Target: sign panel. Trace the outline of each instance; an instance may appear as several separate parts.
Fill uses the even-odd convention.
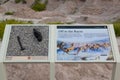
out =
[[[63,77],[63,79],[72,79],[70,80],[84,78],[84,76],[77,76],[73,74],[68,74],[71,76],[66,76],[67,73],[70,73],[74,71],[75,73],[79,74],[79,72],[83,71],[82,67],[83,68],[88,71],[87,69],[93,71],[90,67],[93,67],[90,65],[96,66],[100,66],[105,68],[105,67],[104,63],[111,67],[111,69],[106,68],[105,71],[108,70],[109,73],[104,73],[109,75],[101,78],[105,79],[103,78],[108,77],[110,77],[107,79],[112,79],[110,78],[111,74],[113,80],[118,80],[119,78],[120,57],[114,32],[113,25],[109,24],[97,24],[67,25],[58,25],[40,25],[38,24],[34,25],[7,25],[5,29],[5,32],[2,44],[1,52],[2,57],[0,66],[2,70],[0,74],[4,74],[0,77],[1,80],[7,79],[5,78],[6,76],[5,72],[7,69],[8,71],[8,74],[13,72],[13,74],[15,70],[13,67],[13,71],[9,71],[9,66],[21,67],[19,71],[23,71],[18,74],[15,74],[16,76],[18,75],[18,77],[24,72],[23,67],[27,67],[31,66],[31,68],[34,67],[34,69],[39,69],[41,68],[44,72],[44,68],[48,70],[43,74],[39,73],[41,75],[49,76],[45,78],[48,79],[52,80],[56,78],[56,80],[59,79],[59,75],[56,74],[61,74],[61,70],[63,70],[62,74],[63,73],[65,73]],[[38,76],[40,75],[34,74],[36,75],[36,79],[40,79],[44,78],[44,76],[40,77]],[[87,75],[90,80],[94,76],[89,76],[89,74],[82,72]],[[87,62],[87,63],[83,65],[79,65],[83,63],[81,62]],[[5,65],[6,63],[6,70],[4,69]],[[104,75],[102,71],[101,76]],[[39,64],[35,63],[39,61]],[[26,75],[24,78],[27,79]],[[7,63],[7,62],[11,64],[10,65],[8,64]],[[30,62],[28,65],[26,63]],[[98,62],[102,63],[104,64],[98,64],[100,63]],[[16,63],[17,61],[17,64],[13,64]],[[32,72],[27,71],[30,73]],[[94,71],[96,72],[98,72],[99,71]],[[12,64],[10,63],[13,62]],[[24,63],[19,63],[22,62]],[[100,77],[99,75],[98,78]]]
[[[57,26],[57,54],[56,58],[57,56],[57,61],[65,61],[63,60],[70,61],[112,61],[114,60],[111,46],[109,34],[107,26]]]
[[[7,46],[6,60],[48,60],[49,44],[49,27],[47,26],[12,26],[9,40],[8,47]]]

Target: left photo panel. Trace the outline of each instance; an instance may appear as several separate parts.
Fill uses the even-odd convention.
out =
[[[7,50],[6,56],[6,60],[48,60],[49,58],[49,26],[12,26],[9,39]]]

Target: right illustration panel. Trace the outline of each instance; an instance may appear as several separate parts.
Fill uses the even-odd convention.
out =
[[[92,61],[90,60],[97,61],[113,61],[114,59],[111,46],[110,39],[107,26],[57,26],[57,49],[56,53],[57,51],[56,57],[57,55],[57,61]]]

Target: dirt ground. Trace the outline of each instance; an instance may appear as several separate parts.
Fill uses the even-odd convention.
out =
[[[39,64],[41,63],[37,64],[39,63],[34,64],[32,63],[33,64],[28,63],[26,64],[6,64],[7,78],[9,80],[50,80],[50,70],[49,66],[50,68],[49,63],[43,63]]]
[[[95,63],[91,64],[87,63],[56,63],[55,68],[55,80],[111,80],[113,65],[114,64],[109,64]],[[8,80],[50,80],[50,67],[49,69],[50,65],[48,63],[44,64],[46,63],[37,64],[33,64],[27,63],[29,64],[6,64],[6,66],[7,76]]]
[[[33,23],[52,23],[58,22],[65,23],[104,23],[106,22],[118,20],[120,17],[120,2],[119,0],[115,1],[117,0],[48,0],[48,2],[46,6],[46,11],[36,12],[29,7],[34,3],[34,0],[26,0],[27,2],[27,4],[23,4],[21,3],[17,4],[13,1],[15,0],[9,0],[7,3],[0,5],[0,20],[11,19],[33,21]],[[14,15],[5,15],[6,12],[14,12]],[[42,0],[40,1],[44,1],[46,0]],[[37,19],[37,22],[36,21]]]

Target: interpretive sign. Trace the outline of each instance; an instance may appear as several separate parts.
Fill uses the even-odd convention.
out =
[[[10,25],[6,25],[5,31],[1,48],[0,55],[0,80],[5,80],[10,79],[14,80],[17,76],[19,79],[29,80],[29,78],[39,80],[43,79],[50,80],[58,80],[60,79],[60,75],[62,75],[61,79],[70,80],[91,79],[91,80],[98,79],[100,79],[119,80],[120,72],[119,70],[120,66],[120,57],[113,26],[114,25],[108,24],[82,24],[60,25],[56,25],[28,24],[21,25],[17,24],[14,24]],[[96,75],[92,74],[89,74],[89,72],[98,73]],[[15,76],[9,77],[12,72]],[[21,77],[20,75],[24,74],[25,72],[26,74],[27,75]],[[33,72],[35,72],[34,74],[33,76]],[[71,73],[68,75],[66,74]],[[83,76],[86,75],[87,77]],[[96,67],[94,68],[91,67]],[[15,72],[20,72],[18,73]]]
[[[57,26],[57,60],[73,60],[71,61],[82,60],[86,61],[92,60],[107,61],[114,60],[114,59],[111,46],[109,34],[107,26]]]

